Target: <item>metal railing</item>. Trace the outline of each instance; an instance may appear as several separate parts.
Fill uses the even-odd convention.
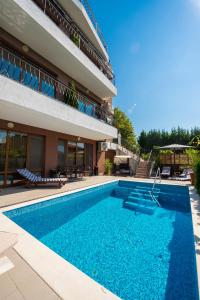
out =
[[[159,207],[161,207],[161,206],[158,200],[154,194],[155,190],[155,186],[156,186],[158,179],[160,184],[161,183],[161,179],[160,168],[158,168],[156,172],[156,177],[155,177],[152,189],[149,191],[149,193],[152,199],[152,201],[156,202]]]
[[[89,0],[79,0],[83,5],[84,6],[86,11],[88,14],[95,29],[100,38],[103,45],[106,50],[107,51],[108,51],[108,47],[105,40],[103,35],[101,31],[94,15],[90,5],[88,1]]]
[[[29,63],[29,62],[14,54],[10,51],[0,46],[0,74],[10,78],[30,88],[47,96],[58,100],[66,104],[71,106],[80,111],[90,116],[103,121],[112,126],[113,122],[112,114],[103,107],[88,98],[76,90],[73,86],[71,82],[67,84],[55,79],[51,75],[44,71],[39,67]],[[70,99],[72,100],[70,104]]]
[[[111,66],[101,55],[98,51],[88,39],[85,35],[73,21],[67,13],[62,7],[56,0],[31,0],[37,4],[48,17],[67,35],[84,54],[96,65],[107,78],[115,84],[115,76],[112,70]]]

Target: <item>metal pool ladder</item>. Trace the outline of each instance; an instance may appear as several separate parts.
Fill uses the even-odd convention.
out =
[[[153,185],[152,190],[149,191],[149,193],[152,199],[152,201],[156,202],[159,207],[161,207],[161,206],[158,200],[155,196],[154,194],[155,190],[155,187],[158,182],[161,183],[160,167],[158,167],[154,181]]]

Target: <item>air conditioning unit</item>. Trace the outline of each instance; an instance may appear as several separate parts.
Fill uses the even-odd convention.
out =
[[[107,142],[99,142],[98,145],[98,150],[99,152],[104,151],[108,151],[108,146]]]

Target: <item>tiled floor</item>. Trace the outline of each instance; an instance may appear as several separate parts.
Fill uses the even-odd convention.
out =
[[[82,180],[72,182],[68,181],[63,187],[59,188],[56,186],[49,186],[47,185],[29,188],[23,187],[24,186],[6,188],[0,191],[0,208],[28,201],[45,197],[56,194],[74,190],[105,182],[112,180],[120,179],[124,180],[144,181],[144,179],[135,178],[131,177],[126,177],[104,176],[94,176],[90,177],[87,177]],[[164,183],[173,184],[186,184],[190,182],[181,182],[169,180],[163,180]],[[148,183],[151,180],[147,179]]]
[[[33,270],[17,253],[14,249],[11,249],[6,252],[6,256],[12,261],[15,266],[14,268],[0,276],[0,300],[20,300],[24,299],[31,300],[57,300],[61,299],[57,295]]]
[[[0,190],[0,208],[15,204],[45,197],[59,193],[61,193],[77,189],[86,187],[88,186],[97,184],[112,180],[117,178],[113,176],[94,176],[90,177],[87,177],[77,181],[72,182],[68,181],[63,187],[59,188],[56,185],[52,186],[46,185],[35,187],[28,188],[23,186],[13,187],[8,188]]]

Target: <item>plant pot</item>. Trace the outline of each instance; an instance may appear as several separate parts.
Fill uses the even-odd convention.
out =
[[[191,184],[194,185],[195,185],[196,178],[195,173],[190,173],[191,180]]]

